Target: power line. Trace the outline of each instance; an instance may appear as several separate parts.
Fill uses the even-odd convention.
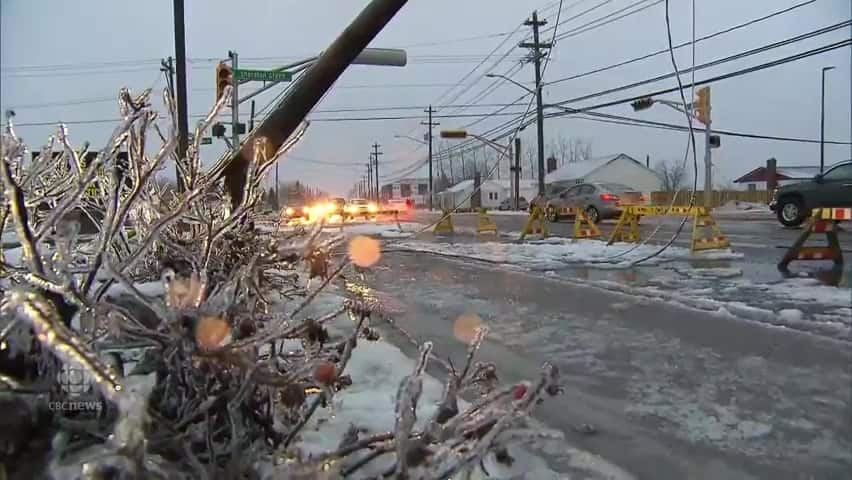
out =
[[[636,14],[646,10],[663,2],[665,0],[657,0],[651,3],[619,16],[617,14],[648,1],[649,0],[641,0],[636,2],[590,22],[590,24],[601,22],[595,25],[580,26],[556,36],[556,40],[561,40],[579,35]]]
[[[815,3],[818,0],[809,0],[784,9],[776,11],[766,15],[713,33],[696,39],[695,43],[705,41],[758,23],[790,12],[802,7]],[[606,71],[640,61],[667,53],[669,49],[662,49],[654,52],[614,64],[578,74],[562,78],[549,82],[548,85],[552,85]],[[675,50],[692,44],[694,42],[686,41],[673,47]]]
[[[690,70],[700,70],[716,66],[784,46],[838,30],[852,24],[852,19],[839,23],[780,41],[769,44],[708,62],[695,66],[691,69],[685,69],[677,73],[685,73]],[[668,73],[662,75],[625,85],[578,97],[557,103],[561,104],[577,102],[645,85],[674,77],[676,73]]]

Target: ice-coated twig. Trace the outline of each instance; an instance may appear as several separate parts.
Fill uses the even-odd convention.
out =
[[[37,294],[16,290],[7,293],[7,302],[14,308],[19,308],[24,317],[33,327],[37,333],[38,340],[53,351],[58,357],[64,361],[78,366],[89,372],[100,391],[105,397],[116,400],[121,396],[122,387],[115,373],[98,359],[97,355],[89,350],[74,332],[67,328],[50,303],[42,299]]]
[[[432,349],[432,342],[425,342],[420,350],[418,361],[412,374],[402,380],[397,395],[395,411],[395,421],[394,432],[397,444],[396,448],[397,454],[397,470],[400,478],[407,478],[408,472],[408,453],[410,446],[410,435],[416,421],[416,409],[422,390],[422,376]]]

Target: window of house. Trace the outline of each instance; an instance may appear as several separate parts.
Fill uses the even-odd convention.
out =
[[[419,183],[421,184],[418,184],[418,195],[424,195],[428,193],[428,185],[423,183]]]
[[[406,198],[411,196],[412,192],[411,185],[409,184],[401,184],[400,189],[401,197]]]
[[[751,183],[749,184],[748,185],[748,191],[755,191],[757,190],[757,186],[755,183]]]

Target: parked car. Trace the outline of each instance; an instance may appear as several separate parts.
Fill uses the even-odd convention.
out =
[[[812,209],[824,207],[852,207],[852,161],[847,161],[832,166],[822,174],[818,174],[811,180],[779,187],[773,193],[773,198],[770,203],[770,208],[775,212],[780,223],[789,227],[799,226],[806,220]]]
[[[645,202],[644,195],[634,189],[625,185],[614,183],[601,183],[595,182],[577,184],[562,192],[555,199],[549,200],[545,208],[547,219],[552,222],[556,222],[560,219],[559,209],[569,207],[576,207],[584,209],[587,217],[593,224],[605,219],[618,218],[621,214],[621,206],[629,204],[641,204]]]
[[[382,211],[391,214],[395,213],[400,214],[406,214],[414,209],[414,204],[413,199],[407,198],[405,199],[391,199],[383,206]]]
[[[514,199],[510,198],[505,198],[498,206],[498,210],[504,211],[505,210],[513,210],[514,206]],[[528,210],[530,207],[529,202],[523,197],[518,197],[518,210]]]

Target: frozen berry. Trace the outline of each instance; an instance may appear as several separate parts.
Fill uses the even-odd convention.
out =
[[[313,374],[315,380],[322,384],[329,385],[336,379],[336,365],[327,361],[322,361],[315,366]]]
[[[519,384],[514,387],[512,393],[514,400],[520,400],[524,398],[528,390],[527,384]]]
[[[216,349],[222,346],[227,337],[230,335],[230,327],[227,321],[221,318],[212,316],[205,316],[200,318],[196,326],[196,341],[199,347],[206,349]]]

